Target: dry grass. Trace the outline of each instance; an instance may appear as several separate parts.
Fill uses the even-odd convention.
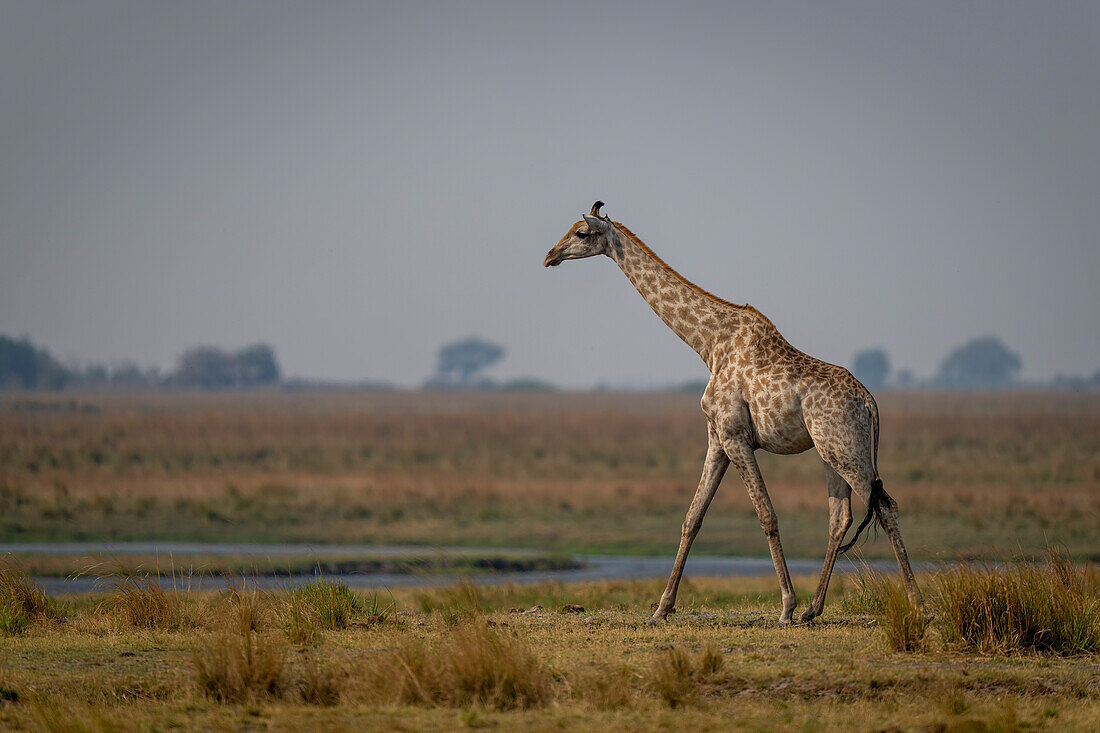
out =
[[[677,544],[679,526],[696,484],[705,446],[705,425],[694,395],[347,395],[336,397],[271,394],[259,396],[96,395],[93,412],[26,408],[27,398],[0,397],[0,538],[223,538],[228,526],[242,540],[307,540],[517,545],[550,548],[670,552]],[[888,489],[901,505],[903,527],[914,555],[927,557],[941,551],[1001,557],[1057,540],[1077,555],[1093,553],[1100,512],[1100,398],[1095,395],[1006,395],[883,394],[880,466]],[[824,546],[825,494],[820,462],[812,452],[797,457],[760,456],[791,556],[819,555]],[[696,551],[762,554],[767,551],[748,500],[732,476],[713,503]],[[867,547],[869,553],[888,553],[884,544]]]
[[[101,603],[103,609],[120,624],[139,629],[175,630],[196,625],[196,618],[187,612],[192,608],[192,604],[182,599],[179,591],[165,589],[161,583],[160,575],[137,569],[118,563],[112,571],[100,573],[109,583],[111,590]]]
[[[306,661],[298,691],[300,700],[307,705],[332,706],[339,702],[341,685],[342,681],[338,672],[330,667],[322,660],[312,655]]]
[[[643,624],[659,583],[650,581],[483,588],[477,614],[446,610],[449,602],[468,609],[468,592],[457,588],[395,591],[393,602],[402,610],[386,622],[327,630],[310,649],[291,650],[282,636],[279,609],[292,600],[292,592],[209,593],[201,600],[213,614],[207,624],[174,632],[121,627],[105,635],[94,620],[107,613],[99,603],[76,603],[65,618],[4,641],[0,673],[0,729],[215,730],[260,727],[283,730],[340,728],[451,730],[464,724],[506,730],[568,727],[575,730],[727,729],[731,719],[751,729],[985,729],[1088,730],[1100,713],[1098,655],[1002,657],[947,648],[934,638],[916,651],[900,654],[874,641],[881,631],[831,604],[816,625],[774,627],[775,579],[694,579],[683,589],[693,600],[661,628]],[[565,598],[582,601],[586,614],[562,614],[553,609]],[[548,611],[512,615],[501,607],[521,601]],[[803,598],[817,579],[795,578]],[[428,612],[414,611],[431,594]]]
[[[925,633],[930,619],[925,609],[914,607],[910,602],[900,579],[864,567],[858,577],[857,590],[852,601],[846,604],[846,608],[873,613],[884,633],[888,646],[895,651],[913,652],[922,648],[925,642]]]
[[[40,618],[59,618],[60,609],[30,578],[14,559],[10,558],[0,558],[0,636],[10,636],[23,632],[32,620]]]
[[[234,579],[227,589],[221,609],[222,619],[221,630],[208,637],[193,656],[194,679],[198,690],[206,697],[221,702],[239,702],[283,695],[287,687],[285,672],[287,653],[284,645],[272,634],[259,632],[263,616],[262,608],[263,598],[257,590],[247,588],[240,579]]]
[[[1100,595],[1097,588],[1086,582],[1086,574],[1061,553],[1051,550],[1047,563],[1025,562],[1010,566],[974,563],[965,563],[941,571],[934,579],[941,631],[946,642],[956,648],[1001,653],[1028,651],[1061,654],[1095,653],[1100,650]]]
[[[514,634],[499,631],[482,622],[474,622],[451,630],[439,646],[415,641],[387,655],[362,671],[368,696],[379,701],[458,707],[475,706],[498,710],[523,709],[541,706],[551,697],[552,680],[546,668],[532,650]]]
[[[282,624],[285,635],[292,643],[302,646],[317,643],[321,630],[337,630],[347,628],[352,622],[367,626],[385,621],[394,611],[394,604],[385,602],[378,592],[361,593],[350,590],[346,584],[331,580],[317,580],[298,585],[292,585],[281,604],[277,604],[276,613]]]
[[[724,658],[713,644],[708,644],[697,656],[683,648],[675,647],[655,660],[650,679],[650,685],[657,695],[673,708],[692,702],[696,696],[710,686],[721,681],[721,675],[724,665]]]

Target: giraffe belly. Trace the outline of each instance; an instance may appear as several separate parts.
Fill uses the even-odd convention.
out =
[[[796,404],[791,406],[777,405],[778,408],[756,409],[750,408],[758,448],[777,454],[795,454],[803,452],[814,446],[814,442],[807,429],[801,411]]]

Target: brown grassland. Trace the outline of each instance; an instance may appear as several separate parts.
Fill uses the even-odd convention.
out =
[[[530,547],[545,550],[672,554],[684,514],[695,488],[705,448],[705,424],[694,394],[601,394],[259,393],[202,395],[0,396],[0,541],[146,539],[333,542]],[[880,468],[887,489],[900,504],[903,533],[916,558],[1029,554],[1050,544],[1064,545],[1077,558],[1100,554],[1100,394],[883,394]],[[827,513],[821,460],[811,451],[797,457],[760,454],[788,557],[816,557],[824,551]],[[694,553],[766,555],[766,544],[738,476],[727,476],[694,547]],[[863,548],[869,556],[886,556],[889,543],[877,542]]]
[[[664,581],[445,587],[359,594],[335,583],[311,582],[259,593],[230,573],[220,592],[174,593],[118,563],[102,595],[48,600],[11,561],[0,562],[0,729],[62,731],[201,729],[210,730],[451,730],[465,727],[504,730],[1095,730],[1100,728],[1100,581],[1090,562],[1100,555],[1100,396],[1060,394],[911,395],[883,394],[880,473],[901,508],[902,528],[912,555],[924,560],[1040,558],[1020,566],[975,562],[920,576],[930,616],[909,607],[893,576],[836,577],[818,624],[775,628],[780,598],[774,578],[687,579],[668,625],[644,625]],[[705,425],[694,395],[257,393],[213,395],[0,395],[0,541],[148,539],[381,543],[673,554],[703,456]],[[826,534],[825,488],[820,463],[813,453],[795,457],[761,456],[788,557],[820,557]],[[766,544],[737,476],[728,476],[692,552],[766,555]],[[886,557],[889,544],[882,537],[861,546],[867,557]],[[795,579],[803,605],[815,579]],[[39,568],[64,562],[38,557]]]

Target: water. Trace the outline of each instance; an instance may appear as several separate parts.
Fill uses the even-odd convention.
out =
[[[158,555],[166,562],[169,557],[178,562],[192,555],[213,556],[255,557],[258,562],[268,557],[307,556],[345,556],[365,558],[379,558],[407,556],[528,556],[544,554],[531,549],[407,546],[198,543],[192,542],[124,542],[108,544],[90,542],[36,543],[0,543],[0,554],[26,555],[31,554],[74,555],[109,553],[120,559],[128,555]],[[455,574],[357,573],[324,575],[320,577],[343,582],[352,588],[380,590],[391,587],[432,587],[445,586],[466,578],[479,585],[510,583],[569,582],[668,578],[674,557],[671,552],[666,556],[574,555],[579,567],[569,569],[463,575]],[[744,577],[774,575],[771,558],[692,555],[688,560],[683,577]],[[50,595],[87,593],[108,589],[105,580],[89,577],[36,577],[34,581]],[[209,576],[189,578],[161,578],[163,586],[194,590],[219,588],[224,582]],[[311,575],[250,577],[245,580],[263,587],[283,587],[319,577]],[[787,559],[788,568],[792,575],[817,575],[821,568],[821,559]],[[841,574],[858,572],[860,565],[843,557],[836,563],[835,572]],[[886,572],[897,571],[893,561],[870,561],[870,566]]]

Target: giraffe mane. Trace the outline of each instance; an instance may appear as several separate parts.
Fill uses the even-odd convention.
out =
[[[689,280],[669,265],[626,226],[619,222],[613,222],[614,226],[624,234],[657,264],[671,275],[693,291],[721,305],[754,314],[762,319],[769,325],[775,326],[766,316],[754,307],[748,304],[736,304],[725,300],[713,294]]]

